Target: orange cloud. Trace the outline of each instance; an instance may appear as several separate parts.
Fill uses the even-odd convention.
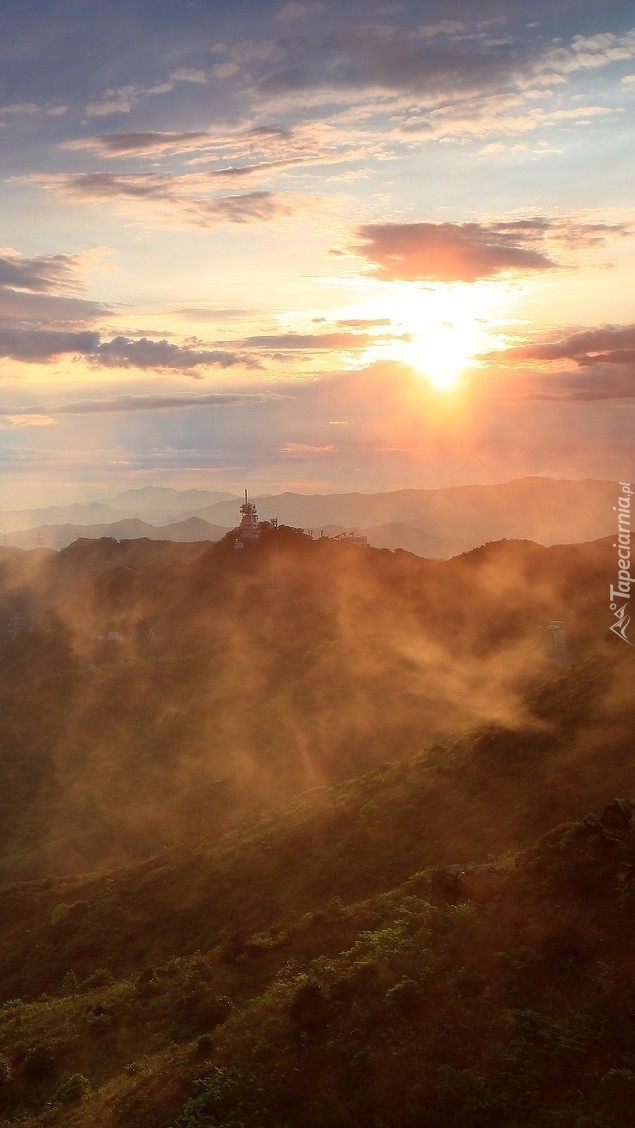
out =
[[[472,282],[510,272],[543,271],[553,269],[557,264],[532,246],[537,233],[542,233],[542,221],[524,221],[532,227],[516,222],[495,227],[472,223],[459,224],[430,222],[369,224],[358,227],[356,234],[363,241],[352,249],[371,263],[373,276],[383,280],[457,282]]]

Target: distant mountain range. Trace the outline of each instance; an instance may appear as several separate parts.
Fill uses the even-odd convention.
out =
[[[0,511],[0,528],[7,533],[16,531],[35,530],[52,525],[68,524],[79,525],[112,524],[131,517],[149,521],[156,526],[167,525],[194,515],[202,508],[234,498],[233,506],[237,510],[236,496],[226,492],[193,490],[181,491],[168,488],[146,487],[129,490],[107,500],[23,510]]]
[[[422,556],[445,558],[497,539],[529,539],[541,544],[578,543],[608,535],[614,531],[616,483],[594,480],[575,481],[533,477],[495,485],[475,485],[436,489],[410,489],[374,494],[359,493],[310,495],[289,492],[253,498],[261,521],[276,517],[279,523],[330,535],[352,530],[366,536],[371,546],[406,550]],[[126,539],[145,538],[185,542],[216,541],[240,523],[240,497],[224,492],[147,487],[127,491],[105,501],[22,511],[0,511],[0,525],[7,543],[29,549],[39,544],[59,550],[80,537]]]
[[[99,539],[107,537],[117,540],[134,540],[144,538],[157,541],[192,542],[218,541],[227,533],[227,528],[214,525],[197,517],[191,517],[168,525],[158,526],[136,518],[124,518],[114,523],[74,524],[51,524],[32,529],[7,534],[8,544],[28,550],[38,545],[58,550],[64,548],[79,539]]]

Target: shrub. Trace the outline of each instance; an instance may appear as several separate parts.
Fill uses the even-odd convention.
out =
[[[55,1092],[54,1099],[55,1103],[66,1106],[76,1103],[83,1099],[89,1092],[91,1087],[88,1079],[80,1073],[75,1073],[62,1082]]]
[[[12,1077],[11,1068],[11,1064],[8,1058],[4,1054],[0,1053],[0,1095],[6,1092],[11,1082]]]
[[[193,1094],[186,1102],[181,1115],[171,1128],[244,1128],[255,1123],[272,1124],[262,1108],[262,1091],[252,1078],[234,1070],[217,1068],[208,1077],[194,1082]]]
[[[74,996],[77,992],[79,988],[79,981],[75,972],[71,969],[65,973],[60,986],[60,994],[64,996]]]
[[[71,912],[71,907],[69,904],[62,902],[55,906],[51,915],[50,922],[52,927],[57,929],[62,927],[68,922]]]
[[[81,990],[86,991],[107,987],[111,985],[115,982],[115,978],[113,974],[109,969],[103,968],[98,968],[81,983]]]
[[[32,1081],[38,1081],[43,1079],[51,1074],[55,1067],[55,1055],[52,1046],[45,1043],[37,1043],[28,1050],[24,1062],[23,1068],[26,1078]]]
[[[197,1055],[203,1056],[209,1054],[213,1048],[213,1038],[210,1033],[206,1033],[199,1036],[196,1043],[195,1051]]]
[[[404,977],[386,992],[386,1002],[403,1015],[410,1015],[416,1013],[421,1001],[421,990],[419,985],[410,977]]]
[[[99,1034],[105,1033],[110,1029],[113,1019],[112,1006],[95,1005],[87,1014],[86,1019],[87,1024],[94,1033]]]

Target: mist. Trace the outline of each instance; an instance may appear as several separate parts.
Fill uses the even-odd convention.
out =
[[[547,548],[527,542],[500,541],[443,562],[325,539],[313,540],[297,529],[264,530],[259,541],[236,553],[232,534],[211,548],[135,542],[79,542],[62,552],[3,550],[0,595],[7,627],[0,653],[0,693],[3,699],[4,767],[14,798],[2,812],[6,880],[113,867],[218,834],[238,820],[255,815],[313,788],[325,788],[390,763],[431,759],[442,771],[445,749],[491,731],[557,751],[564,773],[580,758],[597,756],[607,724],[620,734],[620,675],[565,741],[550,712],[539,706],[549,692],[589,667],[611,670],[624,655],[608,632],[606,594],[613,561],[609,541]],[[550,621],[563,622],[571,669],[558,667]]]

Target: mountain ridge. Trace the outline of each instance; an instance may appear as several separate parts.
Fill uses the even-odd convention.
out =
[[[277,519],[282,524],[311,530],[317,535],[327,527],[358,531],[377,547],[399,548],[445,558],[493,540],[527,538],[543,544],[580,543],[613,533],[615,522],[613,507],[618,487],[614,483],[591,479],[580,481],[534,477],[490,486],[460,486],[427,490],[411,489],[372,494],[295,494],[291,492],[252,498],[261,520]],[[204,491],[187,491],[170,493],[172,510],[181,510],[177,521],[169,508],[157,509],[155,486],[117,496],[129,500],[131,512],[136,512],[145,490],[153,491],[148,512],[138,514],[137,535],[157,537],[156,529],[167,539],[191,539],[192,534],[182,522],[196,519],[214,527],[209,531],[201,525],[197,539],[217,540],[240,523],[239,497],[190,508],[183,499],[199,498]],[[88,524],[42,525],[35,516],[52,511],[33,511],[24,529],[15,528],[17,517],[4,514],[6,541],[32,548],[38,540],[58,548],[83,535],[130,536],[130,514],[111,510],[116,519],[108,522],[108,503],[100,502],[94,514],[101,519]]]

